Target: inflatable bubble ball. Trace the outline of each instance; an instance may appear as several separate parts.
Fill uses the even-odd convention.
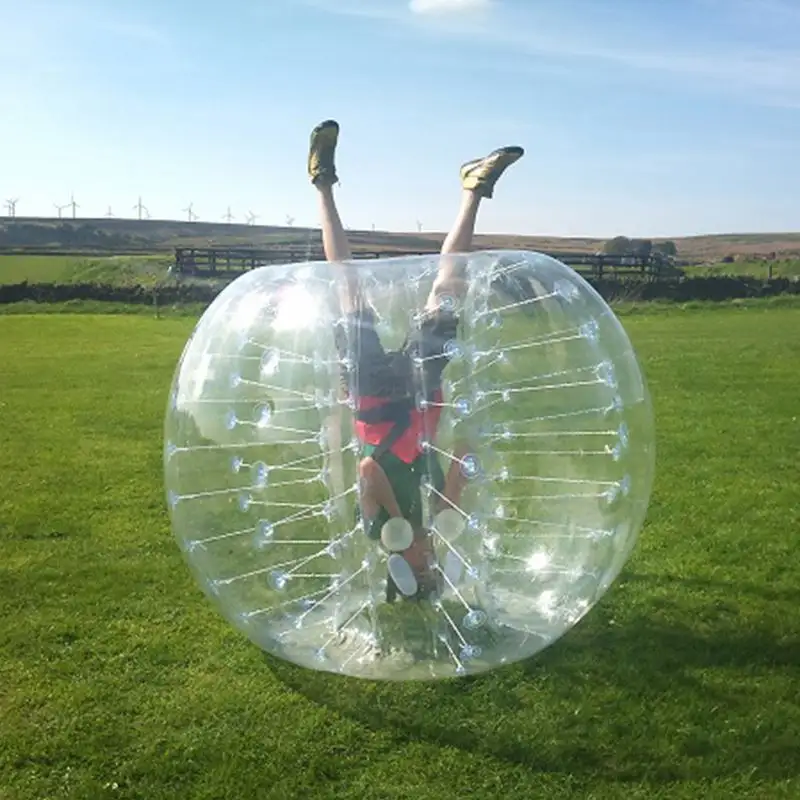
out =
[[[266,652],[304,667],[372,679],[419,680],[474,674],[530,657],[553,643],[584,617],[610,587],[631,552],[646,514],[654,472],[654,427],[647,389],[629,339],[611,309],[576,272],[550,257],[532,252],[492,251],[452,256],[426,256],[258,267],[230,283],[206,310],[186,345],[175,373],[165,421],[165,486],[173,531],[197,582],[231,624]]]

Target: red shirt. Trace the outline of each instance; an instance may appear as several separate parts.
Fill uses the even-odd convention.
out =
[[[442,390],[437,390],[433,395],[428,407],[424,411],[414,408],[411,412],[411,425],[390,449],[393,454],[409,465],[422,453],[419,441],[424,438],[433,439],[439,423],[442,409],[443,395]],[[367,423],[356,420],[355,425],[356,434],[363,443],[377,447],[394,426],[395,422],[375,423]],[[360,396],[357,405],[358,410],[369,410],[392,402],[386,398],[370,396]]]

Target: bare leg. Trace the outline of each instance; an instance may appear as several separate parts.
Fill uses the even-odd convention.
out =
[[[341,294],[342,311],[346,314],[356,311],[362,304],[362,298],[354,268],[343,263],[352,259],[352,252],[335,201],[333,193],[333,186],[329,183],[316,183],[318,193],[324,254],[327,260],[333,263],[344,279],[344,284]]]
[[[468,252],[471,247],[480,203],[483,198],[491,198],[497,181],[506,169],[525,154],[521,147],[505,147],[492,152],[486,157],[469,162],[461,166],[461,180],[463,189],[460,208],[454,225],[443,243],[438,273],[426,305],[426,310],[436,310],[442,295],[447,294],[457,300],[463,297],[467,288],[464,273],[463,259],[455,255]]]
[[[447,473],[443,490],[441,495],[437,495],[434,504],[434,513],[453,507],[458,508],[463,490],[467,482],[461,468],[461,460],[468,452],[468,448],[463,444],[456,447],[453,459]]]
[[[463,273],[463,260],[451,254],[467,253],[471,247],[479,208],[482,197],[476,190],[464,189],[462,193],[461,205],[454,225],[445,239],[441,251],[442,256],[452,256],[441,258],[436,278],[426,305],[427,311],[438,308],[439,298],[444,294],[451,294],[457,299],[463,297],[467,288]]]
[[[352,253],[333,195],[333,187],[330,183],[318,182],[316,186],[319,197],[323,247],[326,259],[332,262],[338,262],[349,261],[352,257]]]
[[[463,189],[460,208],[455,222],[444,242],[441,251],[442,257],[451,254],[468,252],[471,247],[478,213],[482,197],[481,193],[473,189]],[[438,273],[434,283],[428,303],[429,308],[437,308],[440,294],[449,293],[460,299],[466,292],[466,282],[463,275],[463,260],[456,258],[443,258],[440,261]],[[437,495],[434,504],[434,513],[458,505],[466,480],[461,470],[461,460],[468,450],[462,445],[456,449],[447,474],[442,495]]]
[[[495,184],[506,168],[517,161],[525,153],[520,147],[507,147],[495,151],[484,158],[462,165],[461,176],[463,189],[460,208],[454,225],[443,243],[438,271],[426,307],[430,311],[438,309],[441,296],[448,293],[457,301],[466,294],[467,282],[464,273],[464,260],[455,254],[467,253],[471,249],[478,212],[482,198],[492,198]],[[466,481],[461,468],[461,460],[467,452],[466,446],[462,444],[456,447],[446,478],[442,494],[437,496],[433,504],[435,513],[449,507],[458,507]]]
[[[474,189],[463,189],[460,208],[454,224],[443,243],[441,250],[442,255],[468,252],[471,247],[479,208],[482,195]]]
[[[323,246],[326,259],[336,265],[336,269],[341,271],[345,279],[341,295],[342,309],[344,313],[353,313],[361,304],[360,292],[354,270],[343,264],[352,258],[352,252],[334,199],[333,188],[338,181],[335,163],[335,153],[338,142],[339,126],[334,120],[327,120],[315,127],[311,134],[308,162],[308,170],[312,183],[318,191]]]
[[[314,128],[311,134],[308,159],[308,174],[318,193],[323,244],[326,257],[329,261],[336,262],[347,261],[351,256],[351,252],[333,195],[333,186],[338,180],[335,167],[335,152],[338,139],[339,126],[334,120],[327,120]],[[328,434],[332,452],[339,452],[341,447],[341,408],[337,407],[327,419]],[[341,301],[345,312],[352,311],[355,300],[353,293],[346,288],[342,292]],[[338,496],[344,495],[344,484],[340,470],[333,470],[332,474]]]
[[[333,187],[338,180],[335,164],[335,152],[338,141],[339,127],[335,121],[329,120],[317,126],[311,134],[308,169],[312,182],[318,192],[323,245],[325,257],[344,278],[341,294],[342,311],[346,314],[352,314],[364,304],[354,267],[345,264],[352,259],[352,252],[335,201]],[[395,493],[383,468],[370,456],[359,462],[360,492],[360,503],[365,520],[373,520],[383,507],[391,517],[402,517]]]
[[[431,570],[434,553],[430,536],[427,530],[415,531],[414,541],[411,546],[402,553],[403,558],[408,562],[418,579],[424,582],[429,582],[433,576]]]
[[[359,465],[359,473],[361,481],[361,491],[360,498],[362,510],[367,519],[372,520],[377,516],[381,508],[385,508],[390,517],[403,517],[397,501],[395,494],[390,482],[383,468],[371,457],[362,459]]]

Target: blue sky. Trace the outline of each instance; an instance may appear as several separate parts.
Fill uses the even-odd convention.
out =
[[[110,205],[118,216],[131,216],[139,195],[154,218],[182,218],[190,201],[201,219],[220,220],[229,205],[237,220],[252,210],[262,224],[316,224],[314,197],[304,173],[308,131],[320,120],[334,116],[341,124],[339,201],[347,226],[356,228],[445,230],[455,213],[460,163],[503,144],[520,144],[528,150],[481,212],[480,231],[554,235],[662,235],[800,230],[800,0],[279,0],[72,0],[0,0],[0,201],[18,196],[18,215],[49,215],[74,192],[82,216],[102,216]]]

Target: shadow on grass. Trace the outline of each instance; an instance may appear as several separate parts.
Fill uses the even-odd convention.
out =
[[[796,602],[800,593],[657,575],[627,574],[624,584],[646,584],[649,589],[680,588],[675,601],[653,596],[641,597],[624,623],[614,624],[610,609],[602,603],[581,624],[548,650],[525,662],[477,677],[423,684],[370,682],[307,671],[268,657],[271,670],[284,684],[316,703],[375,730],[392,733],[399,741],[424,741],[523,765],[532,771],[602,777],[617,781],[674,781],[748,774],[770,779],[796,777],[800,768],[800,753],[794,733],[800,720],[793,701],[800,679],[800,640],[779,638],[774,631],[774,617],[739,622],[736,600],[743,602],[749,588],[765,602]],[[701,591],[709,606],[704,616],[680,607],[686,591]],[[718,599],[730,590],[734,600]]]

